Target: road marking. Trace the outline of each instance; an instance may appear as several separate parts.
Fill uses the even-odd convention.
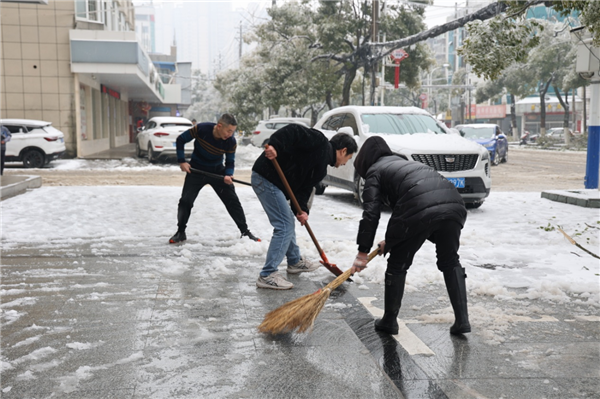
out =
[[[576,321],[577,320],[584,321],[596,322],[600,322],[600,316],[575,316]]]
[[[432,356],[436,354],[408,328],[404,322],[398,319],[399,330],[398,334],[393,336],[402,347],[411,355],[423,355]],[[358,299],[374,317],[382,317],[384,312],[383,310],[372,305],[371,302],[377,298],[373,297],[362,297]]]

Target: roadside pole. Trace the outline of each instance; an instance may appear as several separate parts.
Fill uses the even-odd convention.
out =
[[[600,151],[600,76],[596,76],[591,82],[590,89],[590,123],[588,127],[588,140],[587,155],[586,172],[584,184],[586,189],[598,189],[599,185]]]
[[[599,185],[600,153],[600,47],[594,46],[591,33],[584,25],[570,30],[571,38],[573,42],[577,47],[577,54],[575,70],[583,79],[590,80],[590,120],[588,128],[588,140],[586,170],[584,185],[586,189],[598,189]]]

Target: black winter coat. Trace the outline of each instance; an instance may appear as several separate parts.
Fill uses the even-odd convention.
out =
[[[269,145],[273,146],[277,152],[277,160],[302,210],[309,214],[308,203],[313,187],[326,176],[328,165],[335,166],[335,151],[326,136],[320,131],[296,124],[290,124],[274,132],[269,141]],[[252,169],[279,188],[289,200],[288,193],[271,161],[267,158],[263,152],[256,161]],[[297,211],[292,207],[295,214]]]
[[[432,168],[422,163],[407,160],[402,157],[393,154],[385,142],[377,136],[376,140],[368,139],[361,149],[362,156],[358,155],[355,164],[357,170],[365,179],[363,198],[364,210],[357,238],[359,251],[368,252],[372,246],[379,221],[382,203],[387,200],[393,211],[386,230],[386,252],[404,240],[422,232],[435,223],[442,220],[453,220],[464,226],[467,213],[462,199],[455,186]]]

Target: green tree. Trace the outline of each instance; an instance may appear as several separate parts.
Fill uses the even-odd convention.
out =
[[[476,102],[478,103],[486,101],[490,99],[494,100],[506,93],[510,97],[512,135],[514,140],[518,139],[518,132],[516,114],[516,97],[525,97],[534,93],[537,86],[537,82],[534,70],[523,63],[516,63],[511,65],[501,73],[500,77],[496,80],[487,81],[483,86],[477,88],[476,97]]]

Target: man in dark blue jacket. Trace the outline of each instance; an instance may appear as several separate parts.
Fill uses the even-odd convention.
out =
[[[365,181],[363,196],[364,210],[357,237],[358,253],[353,266],[355,273],[366,268],[367,254],[372,246],[379,221],[382,203],[388,202],[393,211],[386,230],[385,240],[379,243],[380,254],[390,252],[385,278],[384,317],[375,321],[375,329],[390,334],[398,334],[397,317],[404,291],[406,274],[413,261],[414,256],[427,239],[436,245],[437,268],[442,271],[449,296],[455,315],[455,322],[449,331],[453,334],[462,334],[472,331],[468,318],[465,279],[465,269],[460,266],[458,251],[460,236],[467,214],[463,201],[455,186],[432,168],[419,162],[409,161],[393,153],[382,137],[374,136],[365,141],[354,162],[356,171]]]
[[[169,243],[178,243],[187,240],[185,232],[194,202],[200,191],[206,184],[210,184],[225,206],[227,210],[239,229],[242,237],[246,236],[252,240],[261,241],[248,230],[244,212],[233,185],[233,177],[235,162],[235,154],[237,146],[236,140],[233,136],[237,126],[237,122],[234,116],[226,113],[221,116],[217,123],[201,123],[182,133],[176,140],[177,157],[180,168],[186,175],[181,197],[178,206],[178,231],[170,238]],[[194,139],[194,150],[189,163],[185,160],[184,145]],[[192,168],[223,176],[223,181],[198,173],[192,173]]]

